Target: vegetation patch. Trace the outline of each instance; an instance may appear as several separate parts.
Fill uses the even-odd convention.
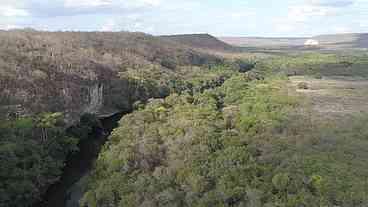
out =
[[[29,206],[40,198],[48,186],[58,180],[59,176],[64,165],[64,160],[68,154],[77,150],[78,139],[72,137],[65,132],[65,124],[63,121],[62,114],[58,113],[47,113],[32,117],[19,118],[12,120],[2,120],[0,124],[0,164],[1,168],[0,173],[0,202],[1,206],[20,206]]]
[[[225,81],[222,86],[193,94],[172,95],[163,100],[159,100],[149,103],[145,108],[126,116],[121,120],[120,125],[113,133],[96,163],[96,167],[90,179],[88,191],[84,196],[83,203],[92,206],[137,206],[141,205],[158,206],[224,206],[244,205],[254,202],[262,203],[265,199],[269,202],[274,201],[273,197],[267,197],[267,193],[276,193],[282,195],[287,182],[283,176],[273,178],[269,171],[271,166],[261,161],[262,152],[255,149],[259,139],[263,139],[276,132],[285,124],[287,112],[295,106],[296,102],[293,98],[287,96],[286,91],[283,85],[285,79],[278,78],[251,82],[242,74],[238,74]]]

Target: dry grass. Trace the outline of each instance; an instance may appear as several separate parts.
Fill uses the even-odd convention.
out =
[[[296,93],[301,94],[307,97],[312,107],[312,110],[323,116],[336,116],[355,115],[361,113],[368,113],[368,105],[366,104],[368,101],[368,79],[365,79],[357,77],[338,77],[338,76],[319,79],[303,76],[290,77],[290,86],[295,89]],[[308,83],[308,89],[301,89],[296,86],[301,83]]]

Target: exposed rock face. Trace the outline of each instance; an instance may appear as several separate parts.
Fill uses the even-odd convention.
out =
[[[112,74],[105,80],[101,77],[97,77],[97,80],[82,79],[74,77],[70,77],[66,74],[60,74],[60,80],[49,77],[42,79],[27,81],[20,77],[8,82],[0,82],[0,93],[1,97],[0,104],[0,116],[19,116],[50,111],[60,111],[65,113],[67,121],[75,121],[82,113],[90,113],[99,114],[117,112],[126,108],[120,108],[110,104],[104,104],[104,99],[112,95],[125,97],[129,97],[128,87],[128,80],[119,79],[116,75]],[[120,84],[119,93],[113,94],[109,89],[113,88],[110,84],[114,82],[127,83],[125,84]]]
[[[95,85],[89,88],[88,87],[87,99],[88,103],[86,108],[84,111],[84,113],[98,113],[103,106],[103,84],[95,84]]]
[[[92,113],[101,116],[113,114],[122,111],[130,110],[133,103],[138,100],[147,100],[150,96],[157,97],[161,95],[153,93],[149,94],[134,82],[124,78],[119,77],[111,71],[105,71],[106,76],[102,77],[96,74],[96,80],[83,79],[75,77],[71,77],[66,74],[60,74],[60,78],[51,78],[29,81],[21,79],[14,79],[7,83],[0,82],[0,116],[20,116],[45,112],[63,112],[67,121],[71,124],[78,119],[83,113]]]

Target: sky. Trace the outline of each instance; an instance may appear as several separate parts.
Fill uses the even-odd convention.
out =
[[[0,0],[0,29],[5,30],[23,28],[33,28],[38,30],[59,31],[137,31],[157,35],[200,33],[207,33],[217,36],[258,36],[271,37],[312,36],[322,34],[347,33],[357,33],[368,32],[368,0]]]

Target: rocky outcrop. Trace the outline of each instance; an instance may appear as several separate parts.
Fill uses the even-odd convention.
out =
[[[97,114],[98,116],[102,116],[116,113],[122,111],[126,111],[130,109],[134,101],[149,98],[145,91],[127,78],[117,77],[117,74],[112,74],[108,77],[99,77],[95,80],[90,80],[68,77],[65,75],[64,80],[60,80],[48,79],[32,81],[28,82],[21,79],[14,79],[12,83],[20,82],[23,84],[4,84],[0,85],[0,94],[1,98],[0,111],[1,118],[7,118],[19,116],[23,116],[45,112],[63,112],[65,116],[66,121],[71,124],[78,119],[82,114],[87,113]],[[151,96],[159,96],[156,93]]]
[[[88,87],[87,100],[87,106],[83,112],[86,113],[90,113],[95,114],[93,113],[98,113],[103,106],[103,84],[96,84],[89,88]]]

